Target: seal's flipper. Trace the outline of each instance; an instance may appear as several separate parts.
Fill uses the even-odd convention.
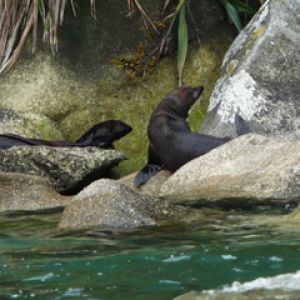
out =
[[[250,129],[249,126],[244,119],[237,114],[235,116],[235,124],[237,136],[245,135],[246,134],[250,133]]]
[[[159,165],[155,165],[147,164],[138,174],[135,178],[134,180],[134,184],[137,188],[139,187],[148,181],[148,180],[162,169],[163,169],[163,166]]]
[[[144,167],[138,174],[135,178],[134,183],[135,187],[139,187],[148,181],[148,180],[162,169],[163,169],[163,165],[159,158],[157,157],[155,153],[149,145],[148,152],[148,161],[147,163]]]

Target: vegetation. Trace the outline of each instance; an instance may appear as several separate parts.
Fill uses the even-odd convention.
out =
[[[178,36],[178,59],[177,63],[178,69],[178,85],[181,86],[182,84],[182,76],[183,70],[185,63],[187,51],[188,43],[188,34],[186,22],[185,18],[185,7],[187,4],[188,0],[179,0],[180,11],[179,13]],[[226,9],[229,21],[234,24],[238,31],[242,31],[242,22],[240,18],[241,14],[252,15],[256,12],[257,8],[256,9],[252,6],[248,5],[247,1],[243,2],[239,0],[219,0],[224,7]],[[260,0],[261,5],[265,0]],[[252,3],[253,6],[253,0]]]
[[[63,24],[66,6],[70,5],[74,15],[76,16],[76,12],[74,0],[12,0],[8,1],[4,0],[0,0],[0,74],[10,71],[14,67],[30,34],[32,38],[32,52],[34,53],[36,49],[39,22],[43,23],[43,41],[48,43],[53,54],[58,51],[58,33],[59,27]],[[190,0],[161,0],[163,5],[163,13],[170,6],[175,4],[175,9],[162,20],[169,25],[161,37],[160,43],[156,49],[153,49],[152,55],[158,58],[167,51],[169,42],[171,38],[171,33],[178,16],[178,84],[181,85],[183,73],[188,47],[188,34],[186,17],[189,16],[194,24],[192,13],[189,9],[189,4]],[[259,6],[265,0],[252,0],[250,6],[247,0],[219,0],[226,10],[228,15],[229,21],[233,23],[239,31],[241,30],[243,22],[240,16],[253,15]],[[142,17],[144,25],[147,30],[152,31],[158,35],[162,35],[157,25],[148,15],[138,0],[127,0],[129,12],[129,16],[138,11]],[[95,7],[95,0],[90,0],[92,17],[96,18]],[[188,10],[188,15],[185,11]]]
[[[75,5],[74,0],[67,1],[63,0],[0,0],[0,74],[9,71],[15,64],[19,57],[29,35],[31,34],[32,38],[32,52],[34,53],[36,49],[38,28],[39,20],[43,23],[44,32],[43,35],[43,41],[49,43],[52,53],[58,52],[58,27],[62,25],[64,20],[65,9],[69,2],[75,17],[76,15]],[[95,18],[95,0],[91,0],[91,13]]]

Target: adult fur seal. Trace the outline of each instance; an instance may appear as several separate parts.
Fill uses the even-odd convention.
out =
[[[145,183],[150,177],[154,175],[160,170],[164,168],[173,172],[189,161],[195,158],[205,154],[215,148],[231,140],[231,138],[220,138],[191,132],[190,128],[186,120],[189,111],[195,102],[203,92],[203,87],[199,86],[194,88],[186,86],[174,90],[165,97],[154,110],[150,118],[148,129],[149,144],[148,153],[148,161],[144,168],[139,172],[134,181],[135,186],[138,187]],[[243,130],[243,119],[236,115],[236,123],[238,135],[241,135]]]
[[[79,147],[94,146],[104,148],[113,148],[113,142],[119,139],[129,133],[132,129],[130,126],[121,121],[115,120],[109,120],[95,125],[74,142],[62,141],[55,141],[35,139],[28,138],[12,134],[0,134],[0,149],[6,149],[10,148],[14,146],[34,146],[43,145],[59,147]]]

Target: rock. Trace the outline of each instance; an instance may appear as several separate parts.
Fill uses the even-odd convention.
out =
[[[300,75],[300,34],[300,1],[291,1],[273,0],[267,1],[244,30],[238,36],[225,56],[221,69],[221,77],[218,81],[210,101],[209,111],[206,119],[201,128],[201,133],[219,136],[232,136],[235,132],[233,125],[235,113],[238,113],[248,122],[252,132],[274,135],[281,135],[291,139],[300,137],[299,115]]]
[[[299,183],[300,177],[300,141],[284,141],[253,134],[249,134],[238,138],[215,149],[207,154],[189,162],[172,175],[164,184],[161,189],[161,196],[167,196],[172,202],[179,203],[198,203],[219,201],[223,202],[226,200],[231,205],[246,204],[253,202],[256,204],[273,203],[281,205],[287,202],[295,202],[299,201],[300,189]]]
[[[33,138],[51,139],[56,140],[63,139],[61,132],[57,128],[55,124],[48,118],[39,114],[31,113],[17,112],[13,110],[9,109],[0,109],[0,134],[6,133],[10,133]]]
[[[71,201],[71,197],[65,197],[58,194],[49,184],[46,179],[39,176],[14,173],[6,173],[0,172],[0,212],[25,211],[47,210],[57,208],[62,208]]]
[[[199,292],[190,292],[184,295],[176,297],[172,300],[222,300],[226,299],[235,300],[272,300],[276,299],[293,300],[300,298],[300,292],[297,290],[288,290],[272,289],[274,290],[266,289],[262,289],[260,290],[253,290],[241,293],[238,293],[234,291],[230,292],[214,291],[210,291],[210,293],[204,292],[203,293]]]
[[[298,206],[293,212],[280,218],[280,223],[282,223],[286,225],[289,224],[297,224],[297,228],[300,224],[300,206]],[[300,199],[300,194],[299,196],[299,201]]]
[[[5,172],[18,172],[28,174],[38,175],[47,177],[49,182],[55,189],[61,193],[75,193],[92,180],[97,179],[102,176],[111,168],[116,165],[125,158],[122,154],[114,150],[109,150],[92,147],[75,147],[69,148],[55,147],[39,146],[37,147],[13,147],[7,150],[0,150],[0,171]]]
[[[155,196],[159,196],[159,192],[161,187],[166,180],[170,177],[171,173],[170,171],[166,170],[161,170],[161,171],[156,174],[156,175],[151,177],[146,183],[139,188],[139,189],[134,186],[134,179],[137,174],[137,172],[121,178],[120,177],[119,182],[129,187],[134,190],[138,191],[144,194]]]
[[[288,300],[297,299],[300,297],[299,286],[300,272],[297,271],[293,273],[286,273],[268,277],[259,277],[253,280],[244,282],[235,281],[231,284],[226,284],[222,289],[206,290],[199,292],[193,291],[177,297],[173,300],[222,300],[226,299],[235,300],[263,300],[284,299]]]
[[[76,196],[71,204],[65,208],[62,218],[58,226],[62,229],[77,229],[95,226],[100,226],[105,228],[126,229],[133,229],[142,226],[151,226],[168,221],[173,220],[180,215],[184,214],[185,210],[177,207],[168,203],[164,200],[157,197],[146,196],[134,191],[117,181],[106,179],[102,179],[92,183]]]

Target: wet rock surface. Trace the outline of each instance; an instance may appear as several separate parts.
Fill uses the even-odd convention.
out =
[[[36,211],[62,208],[71,201],[71,197],[65,197],[58,194],[48,183],[47,179],[39,176],[16,173],[6,173],[0,172],[0,213],[14,212],[19,211]]]
[[[76,195],[72,204],[66,207],[59,225],[60,229],[77,229],[96,226],[100,226],[105,228],[126,229],[132,229],[143,226],[152,226],[174,221],[177,218],[185,214],[187,210],[175,206],[159,198],[141,194],[132,190],[119,182],[107,179],[102,179],[93,183]]]
[[[300,193],[299,185],[300,175],[300,141],[284,141],[277,139],[254,134],[248,134],[215,149],[207,154],[187,163],[171,176],[163,185],[161,189],[161,196],[165,196],[175,203],[201,203],[205,202],[212,203],[216,201],[228,203],[230,205],[244,205],[250,203],[258,204],[263,203],[272,203],[282,205],[288,202],[298,202]]]
[[[159,196],[159,192],[161,187],[166,180],[170,177],[171,173],[170,171],[166,170],[161,170],[161,171],[156,174],[156,175],[151,177],[146,183],[139,188],[134,187],[134,180],[138,172],[133,173],[127,176],[120,178],[119,181],[121,183],[136,191],[138,191],[144,194],[155,196]]]
[[[38,146],[34,147],[13,147],[7,150],[0,150],[0,171],[5,172],[16,172],[46,177],[51,186],[57,191],[61,193],[74,193],[81,189],[91,181],[102,176],[111,168],[116,165],[125,158],[124,155],[114,150],[109,150],[92,147],[87,147],[81,148],[77,147],[70,148]]]
[[[280,221],[286,225],[288,224],[293,225],[291,224],[297,225],[297,228],[300,224],[300,206],[298,206],[293,212],[283,217],[282,217]],[[299,196],[299,203],[300,201],[300,194]]]
[[[225,299],[244,300],[287,299],[285,300],[299,299],[300,294],[299,289],[299,284],[300,272],[296,271],[295,273],[288,273],[267,277],[259,277],[251,281],[242,282],[236,281],[229,285],[225,285],[222,289],[207,290],[200,292],[192,291],[176,298],[173,300],[221,300]]]
[[[222,300],[226,299],[235,300],[272,300],[276,299],[293,300],[300,298],[300,291],[293,291],[271,290],[261,290],[257,291],[249,291],[244,293],[230,292],[232,293],[217,292],[211,294],[196,292],[191,292],[181,296],[174,298],[174,300]]]
[[[221,70],[221,77],[218,81],[210,101],[209,111],[206,119],[201,128],[201,133],[219,136],[233,136],[235,131],[234,126],[234,117],[237,112],[248,122],[252,132],[261,133],[269,135],[281,135],[288,139],[299,138],[300,134],[299,120],[300,68],[300,37],[299,33],[300,27],[300,1],[288,1],[274,0],[265,2],[265,4],[246,27],[239,35],[231,46],[224,59]]]

